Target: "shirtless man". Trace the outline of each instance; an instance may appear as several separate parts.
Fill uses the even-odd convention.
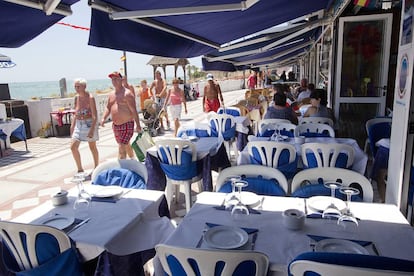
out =
[[[155,75],[155,79],[152,83],[149,90],[152,92],[155,87],[155,90],[153,96],[154,101],[161,107],[165,106],[164,105],[167,94],[167,90],[166,92],[167,86],[165,81],[161,76],[161,72],[156,70]],[[166,119],[168,130],[170,127],[170,123],[169,121],[167,112],[164,112],[163,116],[164,115]],[[164,129],[163,119],[159,118],[160,120],[161,128]]]
[[[119,153],[118,155],[119,159],[125,159],[127,154],[127,147],[129,146],[129,142],[133,135],[134,131],[134,120],[136,125],[135,130],[137,132],[141,132],[141,128],[138,115],[136,108],[135,97],[133,93],[123,85],[122,75],[118,72],[113,72],[107,76],[111,79],[115,90],[108,95],[108,101],[105,112],[101,121],[101,126],[104,126],[104,124],[109,115],[111,115],[113,123],[112,127],[114,135],[119,147]]]
[[[203,105],[203,111],[207,113],[211,111],[217,112],[220,106],[224,106],[223,96],[222,95],[220,87],[218,83],[214,82],[212,74],[208,74],[207,77],[207,81],[208,81],[204,88],[204,93],[202,105]]]

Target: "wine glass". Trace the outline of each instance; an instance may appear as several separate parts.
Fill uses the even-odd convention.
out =
[[[250,213],[247,207],[247,206],[242,203],[242,188],[248,186],[248,182],[243,180],[239,180],[235,182],[235,186],[238,190],[238,201],[236,205],[234,205],[233,210],[232,208],[231,214],[234,219],[237,219],[242,217],[245,215],[249,215]]]
[[[340,188],[341,186],[342,188],[342,184],[337,182],[327,182],[323,184],[325,187],[330,188],[331,192],[331,202],[323,212],[322,217],[322,218],[333,219],[337,219],[341,216],[341,212],[338,208],[334,203],[335,194],[335,190]]]
[[[341,193],[346,195],[346,207],[345,211],[339,218],[337,224],[346,227],[346,222],[348,222],[352,223],[356,226],[358,226],[358,221],[351,211],[350,208],[351,197],[354,195],[357,195],[361,192],[357,189],[352,187],[343,187],[339,189]]]
[[[231,196],[226,196],[225,204],[225,208],[227,209],[231,209],[234,205],[236,205],[239,200],[236,195],[235,188],[235,183],[241,180],[241,176],[234,175],[227,177],[227,181],[231,181],[232,191],[230,195]]]
[[[83,183],[84,179],[85,181],[86,174],[84,173],[78,173],[74,176],[72,181],[77,183],[78,193],[77,199],[75,201],[73,207],[75,213],[75,217],[82,219],[88,217],[90,203],[91,201],[91,197],[89,193],[85,191]]]

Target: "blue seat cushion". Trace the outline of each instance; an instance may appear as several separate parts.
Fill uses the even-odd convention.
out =
[[[340,168],[347,168],[348,156],[346,153],[339,153],[338,157],[335,163],[335,167]],[[315,156],[314,153],[309,152],[307,153],[306,154],[306,158],[308,162],[308,167],[306,168],[314,168],[318,167],[317,161]],[[322,154],[320,154],[320,155],[322,159]]]
[[[314,196],[330,196],[331,194],[331,190],[323,185],[324,184],[309,184],[300,187],[295,191],[292,193],[292,197],[308,198]],[[363,196],[361,192],[357,195],[353,195],[351,198],[352,201],[361,202],[363,201]],[[346,199],[346,195],[345,195],[338,190],[340,189],[336,189],[335,192],[335,197],[341,199],[345,201]]]
[[[127,169],[121,168],[115,168],[111,169],[105,170],[98,174],[98,175],[94,180],[92,184],[107,186],[112,185],[117,185],[125,188],[142,189],[146,189],[146,185],[145,181],[142,176],[133,171]]]
[[[329,132],[327,131],[325,131],[321,133],[311,132],[306,132],[300,133],[301,136],[305,136],[306,138],[315,137],[330,137]]]
[[[289,162],[289,156],[290,158],[289,152],[287,149],[283,149],[279,157],[279,160],[278,165],[276,169],[280,170],[286,177],[287,179],[291,179],[296,174],[297,170],[297,156],[296,156],[294,161],[290,163]],[[255,164],[262,165],[264,164],[261,160],[258,150],[255,148],[252,149],[253,156],[250,156],[250,160],[251,164]],[[272,154],[273,155],[276,150],[275,148]]]
[[[226,120],[224,124],[224,131],[222,131],[223,140],[228,141],[235,137],[236,133],[236,126],[231,127],[231,122],[230,120]],[[218,127],[216,124],[215,120],[211,120],[210,122],[211,132],[211,136],[214,137],[218,137],[219,135],[218,131]]]
[[[261,176],[253,177],[243,177],[242,175],[242,179],[248,182],[248,186],[242,189],[244,191],[248,191],[253,192],[257,194],[263,195],[280,196],[285,196],[286,194],[276,179],[265,179]],[[232,188],[231,181],[226,181],[220,188],[218,192],[228,193],[232,192]]]
[[[206,137],[209,137],[209,134],[207,130],[205,129],[200,129],[194,128],[196,129],[188,129],[182,130],[176,135],[179,137],[180,137],[184,136],[184,134],[188,136]]]
[[[368,130],[368,137],[370,144],[370,148],[373,155],[374,156],[375,156],[377,149],[376,145],[375,144],[376,142],[383,138],[390,138],[391,132],[391,123],[389,122],[382,122],[370,126]]]
[[[187,180],[193,178],[199,174],[198,166],[197,165],[197,161],[192,162],[192,154],[183,150],[181,157],[181,165],[177,165],[169,164],[168,160],[161,150],[161,158],[159,155],[160,165],[165,174],[169,179],[178,180]]]

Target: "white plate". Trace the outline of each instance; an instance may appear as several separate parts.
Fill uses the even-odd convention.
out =
[[[248,234],[243,230],[239,228],[230,226],[215,226],[206,231],[204,235],[204,239],[206,243],[209,247],[221,249],[235,249],[240,247],[246,244],[248,240]]]
[[[241,200],[243,204],[248,206],[253,205],[259,202],[260,201],[260,197],[256,194],[252,192],[242,191],[241,194]]]
[[[122,194],[124,189],[119,186],[102,186],[103,188],[97,191],[92,195],[99,198],[105,198],[118,196]]]
[[[60,215],[54,215],[56,216],[46,218],[41,221],[40,220],[40,224],[51,226],[56,228],[62,230],[68,227],[74,223],[74,217],[68,217]]]
[[[308,208],[309,207],[312,209],[317,212],[322,212],[333,202],[336,207],[341,211],[345,210],[346,206],[346,203],[342,200],[337,198],[333,198],[329,196],[314,196],[307,199]]]
[[[316,243],[315,247],[315,251],[318,252],[328,252],[345,253],[364,254],[368,255],[369,254],[368,250],[359,244],[348,240],[338,239],[325,239]]]

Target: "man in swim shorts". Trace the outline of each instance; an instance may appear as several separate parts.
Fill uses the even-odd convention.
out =
[[[103,125],[110,114],[113,122],[112,127],[116,141],[119,147],[119,153],[118,155],[119,159],[125,159],[127,154],[127,147],[129,146],[129,142],[134,133],[134,122],[135,120],[135,132],[141,132],[141,128],[138,115],[136,108],[135,97],[133,92],[122,84],[122,75],[118,72],[114,72],[108,75],[112,82],[115,90],[108,95],[108,101],[106,109],[101,122],[101,126],[105,126]]]
[[[214,82],[213,75],[208,73],[207,78],[207,83],[204,88],[203,105],[203,111],[207,113],[211,111],[217,112],[218,108],[219,110],[220,105],[224,105],[223,97],[221,91],[220,87],[218,83]],[[220,101],[219,99],[220,96]]]

